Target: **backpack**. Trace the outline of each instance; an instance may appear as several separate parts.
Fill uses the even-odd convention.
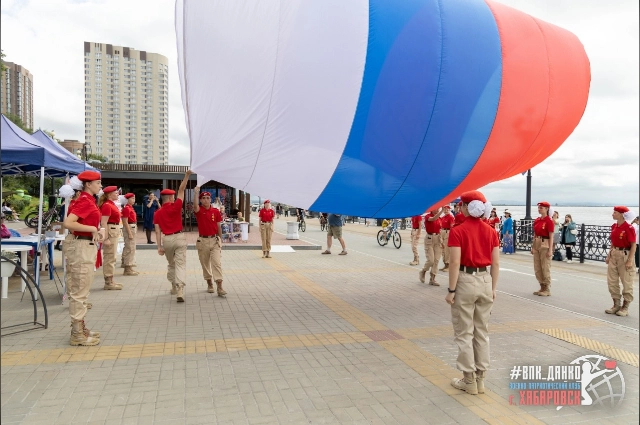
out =
[[[557,261],[563,261],[562,254],[560,250],[561,249],[555,249],[552,259],[552,260]]]

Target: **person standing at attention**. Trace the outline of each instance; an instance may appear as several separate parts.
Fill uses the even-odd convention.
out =
[[[346,245],[344,240],[342,236],[343,224],[342,216],[340,214],[336,214],[330,213],[327,218],[329,229],[327,233],[327,249],[321,253],[324,254],[331,254],[332,237],[338,239],[339,243],[341,244],[342,250],[339,255],[347,255]]]
[[[553,244],[554,224],[552,219],[549,214],[550,208],[550,204],[545,201],[537,204],[540,217],[536,218],[533,224],[534,238],[531,250],[534,260],[534,269],[536,278],[540,285],[540,290],[533,292],[534,295],[543,296],[550,296],[551,275],[550,277],[551,260],[553,253]]]
[[[451,307],[451,313],[454,332],[454,339],[458,347],[457,367],[463,374],[462,379],[453,379],[450,385],[471,395],[485,393],[484,380],[490,364],[490,347],[488,331],[488,323],[495,298],[499,274],[499,241],[496,231],[485,224],[479,219],[486,211],[486,199],[479,190],[462,193],[461,198],[463,203],[462,210],[466,217],[465,221],[451,230],[449,238],[450,256],[450,267],[448,293],[445,300]]]
[[[100,333],[92,331],[86,328],[84,320],[87,312],[87,303],[94,274],[94,265],[97,253],[97,244],[103,236],[100,232],[101,211],[97,206],[94,196],[102,189],[101,176],[98,172],[84,171],[77,176],[82,183],[82,189],[76,201],[69,207],[69,211],[64,223],[65,228],[72,232],[67,237],[63,246],[63,252],[67,261],[67,292],[69,300],[69,312],[71,320],[71,328],[70,346],[93,346],[99,344]]]
[[[424,222],[426,233],[424,240],[424,247],[426,259],[423,269],[419,273],[419,279],[424,284],[427,271],[430,269],[430,278],[429,285],[439,286],[435,279],[438,269],[437,269],[441,254],[440,231],[441,227],[440,222],[440,216],[443,212],[443,209],[433,210],[425,215]]]
[[[273,231],[273,219],[275,214],[271,206],[270,200],[266,199],[263,206],[259,213],[260,225],[260,231],[261,235],[262,243],[263,258],[271,258],[270,254],[271,246],[271,239]]]
[[[626,221],[631,221],[634,215],[626,206],[616,206],[613,211],[612,218],[617,221],[611,227],[611,247],[605,261],[607,265],[607,281],[610,294],[613,300],[613,307],[604,311],[608,314],[614,314],[624,317],[628,316],[628,312],[629,306],[633,300],[633,281],[635,276],[633,263],[635,254],[637,247],[636,243],[637,237],[634,228]],[[620,305],[621,298],[623,298],[623,304]],[[622,294],[621,291],[620,284],[622,284]]]
[[[216,281],[218,296],[223,296],[228,293],[222,288],[223,279],[221,261],[222,241],[221,237],[222,231],[221,227],[222,217],[219,210],[215,208],[211,205],[211,194],[207,191],[200,193],[200,186],[196,186],[194,190],[194,199],[199,199],[200,202],[194,203],[194,211],[197,222],[199,236],[196,243],[196,247],[203,272],[203,276],[207,283],[208,288],[207,293],[215,293],[212,280]]]
[[[101,221],[101,227],[106,229],[105,239],[103,243],[103,260],[104,290],[122,290],[122,285],[113,281],[115,271],[116,257],[118,241],[122,233],[120,224],[121,214],[119,209],[114,202],[118,199],[117,186],[109,186],[103,189],[103,195],[99,198],[98,203],[102,216]]]
[[[185,189],[190,175],[193,173],[188,169],[178,189],[177,198],[175,191],[170,189],[163,189],[161,192],[162,207],[154,214],[154,223],[159,255],[164,256],[165,254],[168,263],[167,274],[167,278],[172,285],[171,294],[177,296],[177,302],[184,302],[184,287],[186,283],[186,251],[187,247],[186,236],[183,232],[182,217],[182,213]]]
[[[127,203],[122,210],[123,233],[124,239],[124,246],[122,254],[122,261],[125,269],[123,275],[126,276],[136,276],[140,273],[133,269],[135,261],[136,247],[137,219],[137,215],[133,207],[135,203],[135,194],[131,193],[128,193],[123,196],[127,199]]]
[[[440,234],[444,265],[440,271],[449,271],[449,265],[450,251],[448,245],[448,240],[450,232],[455,220],[454,216],[451,213],[451,209],[450,205],[445,205],[443,208],[444,212],[442,217],[440,218],[441,228]]]
[[[422,221],[422,215],[417,215],[412,217],[411,222],[412,222],[411,239],[412,252],[414,257],[412,262],[409,264],[413,266],[415,265],[419,265],[419,257],[418,246],[420,238],[421,233]]]
[[[160,207],[159,203],[153,192],[149,192],[148,196],[143,198],[143,206],[145,207],[143,211],[144,220],[143,225],[147,238],[147,244],[151,244],[156,243],[151,240],[151,235],[154,228],[154,217],[155,213]]]

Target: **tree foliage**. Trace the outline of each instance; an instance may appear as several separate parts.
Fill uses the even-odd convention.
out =
[[[20,116],[10,113],[8,113],[4,116],[18,126],[20,128],[26,132],[32,135],[33,131],[33,130],[25,125]]]

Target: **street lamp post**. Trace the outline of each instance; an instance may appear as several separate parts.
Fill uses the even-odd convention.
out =
[[[527,179],[526,200],[526,212],[524,220],[532,220],[531,213],[531,184],[532,180],[531,169],[529,169],[527,173]]]

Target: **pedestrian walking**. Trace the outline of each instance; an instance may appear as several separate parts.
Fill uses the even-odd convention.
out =
[[[124,195],[126,202],[122,210],[123,233],[124,241],[124,246],[122,254],[122,261],[124,268],[123,276],[136,276],[140,273],[133,269],[135,265],[136,245],[137,223],[137,215],[133,207],[136,199],[134,193],[128,193]]]
[[[279,219],[282,214],[282,206],[281,204],[277,204],[276,209],[276,218]]]
[[[120,226],[121,215],[120,211],[115,202],[118,198],[117,186],[108,186],[103,189],[103,193],[98,200],[98,206],[102,214],[101,223],[101,227],[106,229],[105,239],[102,245],[102,250],[103,258],[102,262],[104,281],[104,290],[120,290],[124,287],[119,283],[115,283],[114,278],[117,249],[118,242],[121,235],[121,224]]]
[[[422,283],[425,283],[426,274],[429,270],[430,276],[429,285],[439,286],[435,279],[438,269],[437,269],[442,253],[440,239],[440,232],[441,226],[440,221],[440,217],[443,212],[443,208],[437,210],[433,210],[426,214],[424,218],[424,223],[426,234],[424,238],[424,247],[426,260],[423,268],[419,273],[419,278]]]
[[[635,277],[633,261],[637,247],[637,236],[635,230],[628,222],[632,220],[635,214],[624,206],[616,206],[611,217],[616,221],[611,227],[611,247],[605,261],[608,266],[607,271],[607,278],[608,288],[613,301],[613,306],[609,309],[605,310],[605,313],[624,317],[628,315],[629,306],[633,300],[633,282]],[[620,303],[622,297],[623,301],[622,306]]]
[[[451,209],[450,205],[445,205],[443,208],[444,211],[442,216],[440,219],[441,226],[440,235],[441,245],[443,254],[443,258],[444,266],[440,271],[449,271],[449,265],[450,251],[448,245],[448,241],[450,230],[453,226],[455,221],[453,214],[451,214]]]
[[[343,220],[341,214],[336,214],[330,213],[327,218],[329,229],[327,233],[327,249],[321,253],[324,254],[331,254],[332,238],[337,239],[341,245],[342,250],[338,255],[347,255],[346,245],[342,235],[343,225]]]
[[[485,393],[484,381],[490,365],[490,344],[488,330],[488,323],[495,298],[499,274],[499,240],[495,230],[485,225],[480,219],[487,210],[487,200],[480,191],[464,192],[461,197],[463,203],[462,210],[466,218],[463,223],[452,228],[449,236],[450,262],[448,293],[445,300],[451,307],[451,314],[454,332],[454,340],[458,347],[457,367],[463,374],[462,379],[453,379],[450,385],[471,395]]]
[[[419,257],[418,246],[421,234],[422,220],[422,215],[414,215],[411,220],[412,225],[411,236],[411,243],[413,255],[413,261],[409,264],[413,266],[415,265],[419,265]]]
[[[200,193],[200,186],[196,186],[194,190],[194,199],[200,200],[194,204],[194,211],[197,223],[199,236],[196,243],[196,247],[203,273],[203,276],[207,284],[207,293],[216,293],[212,281],[216,282],[218,296],[223,296],[228,293],[222,288],[223,277],[221,261],[222,241],[221,237],[222,233],[221,222],[222,224],[222,217],[219,210],[215,208],[211,205],[211,194],[206,191]]]
[[[566,257],[565,260],[568,263],[572,263],[573,254],[572,249],[576,244],[576,236],[578,233],[575,222],[574,224],[571,214],[566,214],[565,217],[564,222],[560,224],[560,242],[565,248]]]
[[[535,276],[540,285],[540,289],[532,294],[540,296],[550,296],[551,277],[550,272],[551,264],[551,260],[553,253],[553,243],[554,223],[549,214],[551,207],[548,202],[544,201],[537,204],[539,217],[535,219],[533,224],[534,238],[531,250],[531,254],[533,255]]]
[[[70,346],[91,346],[99,344],[100,333],[87,329],[85,323],[85,317],[87,313],[87,303],[94,274],[94,264],[97,253],[97,243],[102,239],[104,230],[100,230],[101,212],[97,206],[94,196],[102,189],[101,176],[98,172],[84,171],[77,176],[82,183],[82,189],[76,201],[70,206],[67,217],[64,221],[64,225],[71,233],[65,240],[63,251],[67,261],[67,293],[69,301],[69,312],[71,320],[71,327]]]
[[[514,236],[513,221],[511,217],[511,213],[506,209],[504,212],[504,218],[502,222],[501,230],[503,245],[503,253],[510,255],[514,253]]]
[[[154,244],[155,242],[151,240],[152,231],[154,231],[154,216],[156,211],[160,208],[160,204],[155,196],[154,192],[149,192],[149,194],[143,198],[143,227],[145,231],[147,239],[147,244]]]
[[[177,197],[175,191],[170,189],[164,189],[160,192],[162,203],[161,208],[157,210],[154,216],[154,224],[158,249],[158,255],[166,257],[168,265],[167,270],[167,278],[171,284],[171,294],[176,296],[177,302],[185,302],[184,289],[186,282],[186,253],[187,247],[186,236],[183,232],[182,215],[185,189],[190,175],[193,173],[188,169],[178,189]]]
[[[260,229],[262,244],[263,258],[271,258],[270,254],[271,246],[271,241],[273,230],[273,219],[275,214],[271,206],[270,200],[266,199],[263,206],[259,213],[260,225]]]

